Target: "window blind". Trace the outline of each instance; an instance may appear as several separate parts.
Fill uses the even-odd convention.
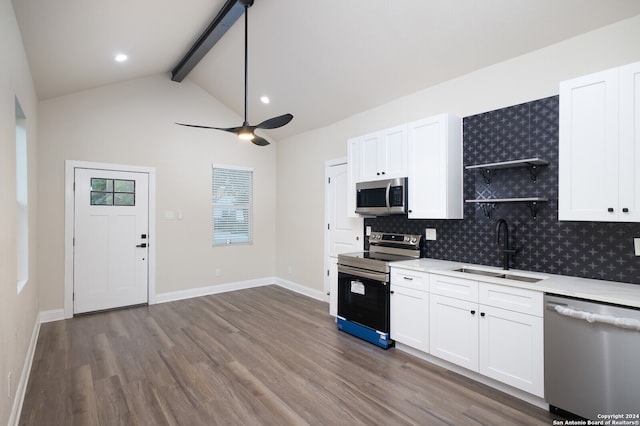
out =
[[[252,177],[253,173],[252,169],[212,165],[212,220],[213,224],[212,245],[248,244],[252,242]]]

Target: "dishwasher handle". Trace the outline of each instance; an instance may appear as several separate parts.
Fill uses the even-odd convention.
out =
[[[613,325],[621,328],[640,331],[640,320],[622,317],[617,317],[610,315],[603,315],[585,311],[577,310],[569,307],[565,304],[561,304],[549,302],[547,304],[547,310],[552,310],[563,316],[584,320],[590,323],[601,323]]]

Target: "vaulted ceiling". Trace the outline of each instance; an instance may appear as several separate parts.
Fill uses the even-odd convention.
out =
[[[277,139],[316,128],[446,80],[549,45],[611,23],[640,14],[640,0],[256,0],[249,12],[249,121],[255,123],[289,111],[296,117],[287,127],[269,132]],[[46,99],[134,78],[163,73],[170,79],[170,72],[220,10],[226,0],[12,0],[39,99]],[[239,19],[187,77],[238,114],[243,114],[243,19]],[[121,52],[130,56],[126,62],[116,63],[113,56]],[[212,117],[211,122],[198,124],[225,126],[239,123],[221,123]],[[272,102],[265,106],[257,98],[267,94]]]

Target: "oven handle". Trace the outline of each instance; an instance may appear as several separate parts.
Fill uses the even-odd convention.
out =
[[[387,276],[385,273],[382,273],[370,271],[364,271],[361,269],[351,267],[343,265],[338,265],[338,273],[345,273],[354,276],[383,282],[386,286]]]

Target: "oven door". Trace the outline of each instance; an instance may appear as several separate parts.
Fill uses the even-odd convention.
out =
[[[388,283],[388,275],[384,273],[363,270],[343,265],[338,265],[338,316],[350,321],[383,333],[389,333],[389,313],[390,291]]]

